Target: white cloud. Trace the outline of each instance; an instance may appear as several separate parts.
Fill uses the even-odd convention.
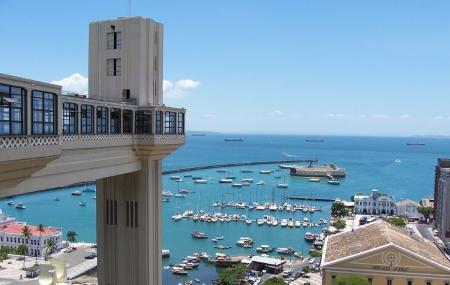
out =
[[[441,120],[439,121],[446,120],[450,120],[450,116],[443,116],[439,115],[441,116],[436,116],[432,119],[437,120]]]
[[[51,82],[52,84],[61,85],[63,90],[68,91],[70,91],[82,93],[88,93],[88,78],[83,76],[79,73],[75,73],[71,75],[60,80],[53,81]]]
[[[201,82],[190,79],[184,79],[178,81],[174,83],[168,80],[164,80],[163,83],[163,88],[164,96],[168,98],[180,98],[185,96],[190,92],[197,88],[200,84],[200,83]]]
[[[408,114],[404,114],[399,117],[402,119],[409,119],[412,117]]]
[[[283,112],[279,110],[275,110],[271,112],[270,115],[276,116],[280,116],[283,115]]]

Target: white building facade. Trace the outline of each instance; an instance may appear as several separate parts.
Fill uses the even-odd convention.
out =
[[[376,215],[381,214],[391,214],[391,215],[396,213],[396,208],[395,201],[393,197],[385,194],[380,193],[380,191],[374,188],[369,195],[354,195],[354,212],[357,214],[372,214]]]
[[[0,209],[0,248],[7,247],[17,249],[18,246],[24,244],[28,249],[28,255],[33,256],[43,256],[47,250],[49,253],[60,250],[62,246],[62,232],[60,229],[48,227],[44,227],[43,232],[39,231],[37,226],[33,225],[28,225],[25,223],[18,222],[13,218],[6,215]],[[22,233],[25,226],[27,226],[30,233],[30,237],[24,237]],[[51,249],[47,249],[50,241],[55,242],[55,247]]]

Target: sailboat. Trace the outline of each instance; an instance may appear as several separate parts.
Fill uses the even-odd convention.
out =
[[[281,183],[277,184],[277,188],[288,188],[288,184],[286,184],[285,180],[285,176],[283,176],[283,183]]]

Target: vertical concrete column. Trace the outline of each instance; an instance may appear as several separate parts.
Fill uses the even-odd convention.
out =
[[[161,265],[161,210],[162,206],[161,177],[161,160],[142,160],[142,169],[136,172],[97,180],[97,232],[98,254],[98,279],[100,285],[118,285],[127,284],[131,285],[162,284]]]

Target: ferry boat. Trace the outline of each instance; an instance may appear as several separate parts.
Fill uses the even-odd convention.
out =
[[[260,170],[260,172],[258,173],[263,174],[270,174],[274,171],[270,170]]]
[[[294,253],[295,252],[293,248],[289,247],[287,248],[277,248],[277,250],[276,250],[278,254],[290,255]]]
[[[259,247],[257,247],[256,252],[261,253],[269,253],[273,251],[273,247],[272,249],[269,245],[262,245]]]
[[[320,178],[311,178],[307,180],[310,182],[320,182]]]
[[[222,178],[224,179],[220,179],[219,182],[220,183],[231,183],[234,181],[232,179]]]
[[[76,196],[82,195],[81,194],[81,192],[79,191],[75,191],[70,194]]]
[[[208,237],[209,236],[205,233],[197,231],[196,231],[191,234],[192,238],[197,239],[207,239]]]
[[[309,232],[306,232],[304,236],[305,240],[308,241],[314,241],[315,238],[313,234]]]
[[[20,209],[26,209],[26,205],[25,207],[22,203],[18,203],[15,207],[15,208]]]

